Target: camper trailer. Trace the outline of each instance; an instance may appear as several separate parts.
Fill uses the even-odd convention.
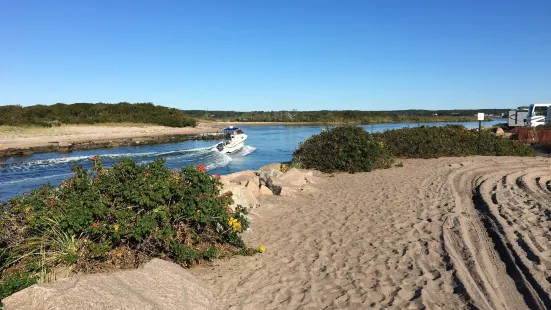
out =
[[[519,107],[518,109],[509,111],[508,123],[508,127],[521,127],[526,126],[526,123],[528,115],[528,109]],[[549,112],[548,115],[550,115]]]
[[[549,106],[547,110],[547,115],[545,120],[545,124],[551,124],[551,106]]]
[[[529,106],[527,119],[527,123],[526,125],[530,127],[536,127],[540,125],[544,125],[548,114],[548,109],[551,105],[551,103],[541,103],[537,104],[533,104]]]

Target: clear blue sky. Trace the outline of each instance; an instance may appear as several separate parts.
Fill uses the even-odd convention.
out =
[[[147,102],[186,109],[267,110],[293,109],[304,110],[337,109],[383,110],[396,109],[506,108],[551,100],[551,0],[471,1],[414,0],[388,1],[225,0],[221,1],[110,1],[0,0],[0,105],[13,104],[23,105],[83,102]]]

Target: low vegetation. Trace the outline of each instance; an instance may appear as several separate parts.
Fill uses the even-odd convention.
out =
[[[496,115],[507,112],[509,110],[497,109],[489,109],[487,110],[409,110],[385,111],[359,111],[355,110],[333,111],[254,111],[250,112],[222,111],[187,110],[186,113],[205,120],[216,120],[248,122],[305,122],[328,123],[343,123],[366,124],[382,123],[413,122],[419,123],[424,122],[446,122],[475,121],[477,117],[473,116],[478,112],[483,112],[487,114]]]
[[[87,124],[110,123],[120,123],[124,122],[153,124],[172,127],[196,126],[196,120],[178,109],[171,108],[153,105],[152,103],[140,103],[132,104],[123,102],[115,104],[98,103],[94,104],[88,103],[84,103],[66,104],[60,103],[48,106],[44,105],[39,105],[24,107],[16,105],[8,106],[0,106],[0,125],[17,126],[41,126],[48,127],[57,126],[61,124]]]
[[[490,131],[482,131],[480,138],[480,153],[478,150],[479,138],[477,129],[469,130],[463,126],[459,125],[449,125],[442,127],[421,127],[397,129],[375,134],[375,138],[379,141],[385,144],[385,147],[392,156],[404,158],[431,158],[446,157],[479,155],[494,156],[534,156],[535,154],[532,148],[521,143],[496,135]]]
[[[351,172],[370,171],[374,169],[390,167],[394,158],[431,158],[478,155],[497,156],[534,156],[535,152],[532,148],[519,142],[498,136],[490,131],[483,131],[480,136],[480,153],[478,149],[479,139],[477,129],[469,130],[460,125],[449,125],[442,127],[420,127],[391,130],[380,133],[370,134],[359,127],[338,127],[313,136],[300,144],[293,154],[292,164],[306,168],[319,170],[324,172],[343,171]],[[395,167],[403,167],[401,161]]]
[[[373,169],[386,168],[391,167],[392,161],[383,144],[379,142],[370,134],[361,128],[352,126],[345,126],[343,127],[338,127],[328,131],[324,131],[307,139],[293,152],[293,160],[294,163],[308,169],[315,169],[324,172],[342,171],[353,172],[372,171]]]
[[[232,192],[220,194],[221,184],[219,177],[207,174],[205,166],[189,167],[176,171],[166,168],[162,159],[147,164],[138,164],[131,159],[123,159],[108,170],[103,167],[101,158],[93,157],[94,165],[91,171],[76,165],[72,171],[74,176],[66,180],[59,186],[45,185],[28,194],[15,197],[0,207],[0,299],[37,282],[47,280],[50,275],[61,269],[86,272],[102,269],[134,267],[154,257],[169,259],[185,266],[234,254],[250,255],[265,250],[246,248],[239,234],[249,226],[245,210],[239,207],[231,211]]]

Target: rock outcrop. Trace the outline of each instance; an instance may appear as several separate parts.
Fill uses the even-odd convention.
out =
[[[232,191],[234,203],[230,207],[234,210],[237,205],[250,209],[260,206],[258,198],[264,195],[274,195],[293,196],[303,191],[308,191],[312,189],[310,185],[318,183],[320,179],[315,172],[311,171],[293,168],[284,173],[280,171],[280,164],[270,164],[260,168],[258,171],[244,171],[222,176],[221,180],[224,185],[221,192]]]
[[[82,275],[64,279],[56,282],[37,284],[14,294],[3,300],[5,310],[42,309],[197,309],[215,309],[219,308],[214,299],[213,295],[200,280],[179,265],[159,259],[153,259],[142,268],[111,273]]]
[[[238,204],[245,208],[250,209],[258,207],[260,205],[256,196],[260,195],[260,182],[258,177],[255,172],[250,170],[235,173],[223,176],[221,178],[223,185],[222,193],[231,191],[234,202],[230,207],[234,211]]]

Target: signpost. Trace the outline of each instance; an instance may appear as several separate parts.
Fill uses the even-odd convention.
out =
[[[478,153],[480,156],[480,152],[481,136],[481,123],[484,119],[484,113],[478,113],[477,116],[479,122],[478,139]]]

